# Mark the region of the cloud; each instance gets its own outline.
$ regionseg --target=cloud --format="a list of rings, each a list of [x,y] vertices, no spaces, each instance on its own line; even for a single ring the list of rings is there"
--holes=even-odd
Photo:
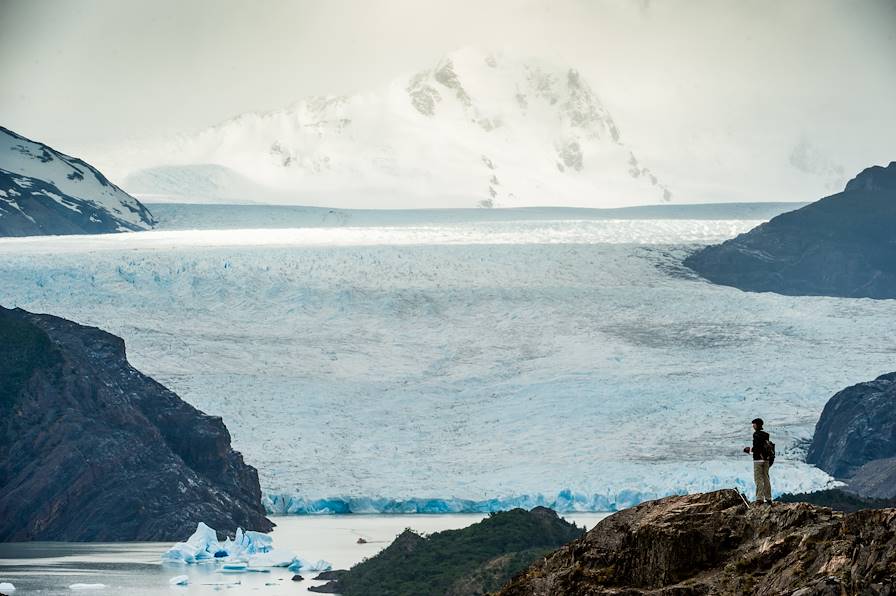
[[[890,161],[896,122],[888,117],[896,92],[896,1],[882,0],[848,3],[829,0],[757,1],[465,0],[429,2],[419,0],[329,1],[292,0],[257,3],[228,0],[139,2],[135,1],[88,0],[76,3],[51,3],[9,0],[0,4],[0,66],[5,84],[0,89],[0,110],[7,126],[75,153],[96,153],[129,139],[194,131],[245,111],[277,109],[307,95],[352,93],[374,88],[398,75],[430,66],[444,53],[468,45],[540,55],[576,67],[598,92],[641,157],[660,173],[692,165],[696,177],[701,168],[728,168],[730,164],[714,162],[720,143],[741,148],[730,159],[755,160],[757,167],[790,167],[790,157],[807,130],[814,147],[851,173],[865,164]]]

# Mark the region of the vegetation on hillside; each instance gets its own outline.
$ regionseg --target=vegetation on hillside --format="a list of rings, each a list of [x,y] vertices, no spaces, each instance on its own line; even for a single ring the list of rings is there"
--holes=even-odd
[[[360,563],[341,576],[332,589],[345,596],[376,594],[380,596],[419,596],[424,594],[460,596],[469,596],[495,590],[538,558],[583,535],[584,530],[559,518],[553,510],[539,507],[529,511],[518,509],[494,514],[482,521],[464,529],[439,532],[424,537],[407,528],[391,545],[377,555]]]
[[[793,503],[798,502],[804,502],[820,506],[829,507],[835,510],[847,512],[852,512],[864,509],[879,509],[896,507],[896,498],[886,499],[878,499],[862,497],[839,489],[828,489],[809,493],[789,494],[782,494],[777,500],[781,502]]]

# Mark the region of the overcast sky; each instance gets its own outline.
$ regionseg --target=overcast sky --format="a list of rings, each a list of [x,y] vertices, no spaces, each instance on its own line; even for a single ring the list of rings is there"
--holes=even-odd
[[[653,144],[666,150],[685,134],[741,137],[786,126],[795,144],[802,134],[829,151],[835,144],[838,163],[853,164],[896,158],[896,0],[834,1],[623,1],[358,0],[237,2],[228,0],[78,1],[0,0],[0,112],[4,126],[72,153],[156,135],[193,131],[246,111],[280,108],[306,95],[347,93],[375,88],[398,75],[431,66],[442,54],[467,44],[548,57],[581,69],[621,125],[628,141],[638,147]]]

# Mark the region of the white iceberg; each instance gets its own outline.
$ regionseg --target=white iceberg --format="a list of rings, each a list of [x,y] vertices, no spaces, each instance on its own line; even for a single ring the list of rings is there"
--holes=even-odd
[[[173,577],[169,580],[169,584],[175,586],[187,586],[189,583],[189,577],[186,575],[181,575]]]
[[[195,563],[205,560],[227,557],[227,553],[218,542],[216,531],[202,522],[198,522],[196,531],[190,536],[186,542],[177,543],[162,555],[162,561],[173,562]]]
[[[289,571],[296,573],[301,571],[312,572],[320,572],[332,570],[332,565],[328,562],[324,560],[312,561],[306,561],[297,557],[288,567]]]
[[[200,521],[196,530],[185,542],[176,543],[161,556],[163,562],[194,564],[221,562],[220,572],[226,573],[241,573],[251,571],[258,571],[274,567],[287,567],[291,570],[324,571],[331,569],[330,563],[320,560],[313,562],[303,560],[290,550],[274,548],[272,536],[254,531],[244,531],[238,527],[233,539],[227,538],[222,543],[218,541],[216,531]]]
[[[293,563],[298,558],[293,552],[286,549],[282,549],[272,548],[271,550],[250,555],[248,562],[251,567],[287,567]]]
[[[0,582],[0,592],[7,593],[12,592],[16,590],[15,586],[12,583],[8,582]]]

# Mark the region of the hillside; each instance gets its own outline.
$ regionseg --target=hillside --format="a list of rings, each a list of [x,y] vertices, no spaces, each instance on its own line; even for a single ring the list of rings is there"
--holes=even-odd
[[[794,211],[780,215],[761,225],[724,243],[703,248],[685,259],[683,263],[711,282],[757,292],[774,292],[790,295],[818,295],[860,298],[896,298],[896,161],[887,166],[867,168],[847,184],[843,192],[827,197]]]
[[[620,594],[743,595],[892,594],[896,586],[896,509],[843,513],[802,503],[748,508],[735,490],[723,490],[651,501],[608,517],[583,536],[533,564],[497,592],[501,596],[590,596]]]
[[[474,596],[497,589],[514,574],[553,549],[581,536],[582,530],[560,518],[552,510],[538,507],[530,511],[515,509],[494,514],[482,521],[466,528],[440,532],[424,537],[409,529],[405,530],[391,545],[375,556],[360,563],[347,572],[337,572],[335,581],[311,591],[357,596],[376,594],[380,596],[418,596],[422,594],[442,594],[454,596]]]
[[[136,199],[113,184],[95,168],[83,161],[61,153],[46,145],[33,141],[0,126],[0,236],[17,236],[106,233],[149,229],[156,223],[150,211]]]

